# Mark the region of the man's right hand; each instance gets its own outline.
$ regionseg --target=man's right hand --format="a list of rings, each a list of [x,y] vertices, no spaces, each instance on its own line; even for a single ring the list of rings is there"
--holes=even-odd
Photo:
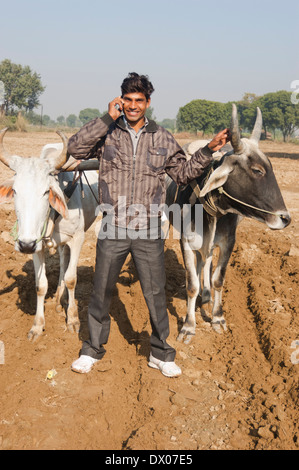
[[[108,112],[114,121],[115,120],[120,116],[123,108],[123,101],[121,97],[122,96],[119,96],[109,103],[108,108]],[[118,105],[118,109],[114,106]]]
[[[217,134],[208,145],[208,146],[212,152],[215,152],[219,150],[227,143],[231,140],[231,133],[229,128],[226,128]]]

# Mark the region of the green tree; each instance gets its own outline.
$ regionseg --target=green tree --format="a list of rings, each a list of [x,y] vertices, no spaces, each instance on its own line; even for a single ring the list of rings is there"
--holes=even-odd
[[[162,120],[164,121],[159,122],[158,124],[163,127],[173,132],[174,132],[176,124],[176,120],[174,119],[172,119],[166,118]]]
[[[101,117],[101,114],[99,110],[97,109],[90,108],[86,108],[82,110],[81,110],[79,114],[79,118],[83,125],[95,118],[97,117]]]
[[[39,98],[45,89],[41,82],[41,78],[36,72],[32,72],[29,66],[20,66],[22,65],[12,63],[9,59],[5,59],[0,64],[0,79],[4,84],[5,89],[4,102],[2,106],[2,111],[6,114],[15,112],[17,110],[22,110],[31,111],[39,105]]]
[[[51,120],[50,116],[47,115],[43,115],[42,121],[43,123],[43,125],[48,126]]]
[[[81,124],[80,120],[78,118],[75,114],[70,114],[66,119],[66,123],[68,127],[79,127]]]
[[[244,129],[245,128],[249,130],[253,127],[255,121],[255,117],[254,113],[248,113],[250,114],[250,118],[247,116],[248,112],[247,114],[248,109],[256,109],[257,104],[255,104],[259,98],[259,96],[253,93],[246,92],[241,100],[237,102],[236,103],[238,110],[238,116],[240,127]]]
[[[28,122],[34,125],[41,125],[41,121],[42,119],[40,115],[31,110],[26,114],[26,118]]]
[[[263,119],[266,126],[272,130],[279,129],[282,131],[284,141],[287,141],[291,137],[295,130],[299,125],[299,107],[291,102],[291,92],[285,91],[280,91],[273,93],[268,93],[261,97],[260,102],[260,107],[263,114]]]
[[[194,100],[189,103],[180,109],[177,118],[177,125],[178,131],[187,131],[196,132],[200,129],[204,134],[218,132],[219,130],[228,126],[230,121],[231,106],[228,102],[227,104],[205,100]]]
[[[146,113],[147,114],[145,114],[148,119],[152,120],[156,120],[156,117],[154,115],[154,111],[153,107],[149,106],[149,108],[147,108]]]
[[[57,123],[62,126],[63,125],[65,125],[66,121],[64,116],[62,115],[60,116],[58,116],[57,119]]]
[[[291,102],[291,92],[282,90],[282,91],[268,93],[260,97],[255,101],[243,113],[245,120],[247,126],[252,128],[254,124],[256,115],[256,106],[260,107],[263,117],[263,124],[265,132],[271,130],[275,134],[276,128],[282,131],[284,141],[288,140],[299,126],[299,107]]]

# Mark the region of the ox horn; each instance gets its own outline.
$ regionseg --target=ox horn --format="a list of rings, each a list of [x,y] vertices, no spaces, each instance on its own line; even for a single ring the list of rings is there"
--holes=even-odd
[[[231,141],[234,151],[234,153],[238,154],[242,153],[244,149],[244,145],[242,141],[241,140],[239,128],[237,112],[237,108],[235,104],[233,102],[232,109],[231,130],[231,136],[232,134]]]
[[[255,124],[250,139],[251,140],[257,143],[259,143],[260,138],[262,130],[262,115],[261,111],[259,107],[257,107],[257,115]]]
[[[56,131],[57,134],[61,137],[63,144],[63,148],[61,153],[55,160],[55,167],[56,169],[60,169],[65,163],[67,159],[68,155],[67,149],[68,143],[68,138],[60,131]]]
[[[4,136],[8,129],[8,127],[3,129],[0,132],[0,161],[6,165],[6,166],[10,167],[10,160],[11,156],[8,154],[4,148],[3,144],[3,140]]]

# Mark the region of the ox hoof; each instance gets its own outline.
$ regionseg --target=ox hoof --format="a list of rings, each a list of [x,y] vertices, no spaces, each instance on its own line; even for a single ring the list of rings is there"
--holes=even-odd
[[[79,333],[80,327],[80,326],[79,322],[74,322],[76,323],[68,323],[67,326],[67,330],[71,333]]]
[[[33,342],[37,340],[43,333],[43,327],[42,329],[34,327],[33,327],[29,332],[27,336],[28,340]]]
[[[195,333],[190,331],[184,330],[182,330],[178,336],[177,339],[178,342],[184,342],[184,344],[189,344],[191,342],[192,338],[195,334]]]
[[[227,331],[227,327],[226,322],[223,318],[222,320],[212,321],[212,327],[215,332],[219,334],[222,334],[223,330],[225,332]]]

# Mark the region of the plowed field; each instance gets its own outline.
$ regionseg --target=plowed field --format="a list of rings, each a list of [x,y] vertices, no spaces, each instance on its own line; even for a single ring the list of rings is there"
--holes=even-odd
[[[272,152],[271,160],[287,206],[292,216],[292,224],[283,231],[272,231],[263,224],[246,219],[239,225],[237,240],[228,268],[224,292],[224,310],[229,330],[221,335],[214,332],[209,321],[209,310],[197,312],[197,332],[190,344],[178,343],[176,339],[186,311],[185,277],[178,240],[166,240],[167,294],[171,333],[169,341],[177,350],[177,362],[184,372],[180,378],[168,379],[148,366],[150,324],[147,310],[131,258],[127,259],[116,288],[111,309],[111,333],[104,359],[87,375],[76,375],[69,366],[78,355],[82,340],[87,337],[87,310],[93,279],[96,237],[94,228],[89,229],[80,258],[76,293],[81,325],[79,334],[70,334],[65,327],[65,319],[55,311],[55,292],[59,274],[58,255],[47,255],[49,286],[46,302],[46,328],[43,336],[35,342],[28,342],[27,334],[31,327],[36,304],[34,274],[31,257],[16,252],[9,233],[15,221],[13,203],[0,206],[0,340],[5,348],[5,361],[0,367],[0,449],[130,449],[134,450],[237,449],[298,449],[299,361],[299,302],[298,298],[299,266],[299,188],[298,183],[299,161],[299,147],[265,142],[260,145],[267,152]],[[11,151],[25,156],[38,155],[43,145],[58,139],[54,133],[10,133],[5,138],[5,145]],[[2,181],[12,173],[1,165]],[[51,381],[45,378],[51,368],[57,373]]]

